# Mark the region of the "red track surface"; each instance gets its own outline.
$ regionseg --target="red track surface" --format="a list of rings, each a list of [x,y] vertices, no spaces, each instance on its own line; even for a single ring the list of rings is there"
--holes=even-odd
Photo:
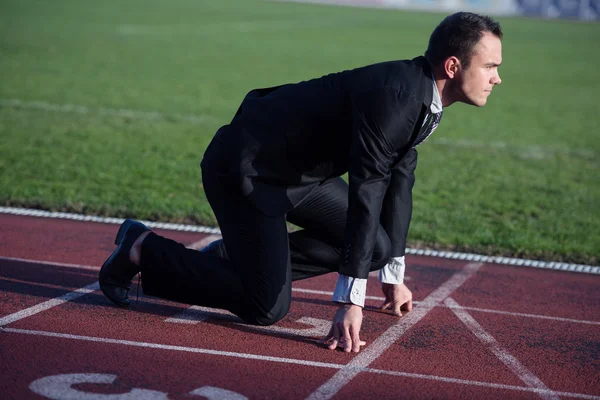
[[[498,398],[573,398],[600,399],[600,277],[595,275],[455,261],[423,257],[408,256],[408,283],[417,302],[414,310],[400,319],[378,311],[379,299],[367,299],[362,335],[368,344],[359,355],[328,350],[317,344],[314,338],[327,331],[335,306],[329,301],[336,277],[332,275],[295,283],[291,313],[274,327],[261,329],[236,323],[216,310],[194,310],[185,305],[147,297],[140,292],[139,301],[126,311],[113,306],[95,287],[76,298],[60,302],[53,300],[96,282],[99,266],[112,251],[117,225],[0,215],[0,392],[3,399],[47,398],[73,399],[230,398],[358,398],[388,399],[407,398]],[[189,245],[205,237],[200,234],[156,230],[161,234]],[[375,276],[369,282],[368,296],[381,297]]]

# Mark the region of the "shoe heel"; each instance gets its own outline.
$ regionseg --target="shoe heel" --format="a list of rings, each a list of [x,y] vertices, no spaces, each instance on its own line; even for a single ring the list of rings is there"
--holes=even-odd
[[[132,220],[128,219],[121,224],[121,225],[116,236],[114,244],[118,246],[121,242],[123,236],[131,224]]]

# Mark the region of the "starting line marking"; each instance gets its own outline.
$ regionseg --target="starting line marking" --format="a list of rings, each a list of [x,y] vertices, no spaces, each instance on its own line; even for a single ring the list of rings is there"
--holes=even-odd
[[[23,334],[104,343],[183,352],[240,358],[254,360],[276,362],[288,364],[294,364],[314,367],[336,369],[341,370],[347,366],[342,364],[321,362],[270,356],[264,356],[253,354],[222,351],[190,347],[124,340],[59,333],[43,331],[9,328],[0,328],[0,332]],[[546,392],[542,389],[484,382],[480,381],[466,380],[430,375],[381,370],[379,369],[361,368],[359,372],[363,372],[405,377],[408,378],[429,380],[466,385],[507,390],[545,394]],[[599,396],[568,392],[551,392],[554,394],[565,397],[569,397],[590,400],[600,400]]]
[[[551,400],[557,400],[560,398],[552,391],[535,375],[530,371],[516,358],[506,350],[502,348],[496,339],[491,335],[465,310],[454,300],[449,297],[445,299],[444,303],[450,307],[453,312],[474,335],[504,364],[522,381],[529,387],[539,389],[543,391],[541,398]]]
[[[465,266],[463,270],[457,272],[447,281],[441,285],[424,299],[419,306],[414,309],[389,328],[370,345],[362,351],[325,383],[312,393],[307,399],[310,400],[323,400],[331,398],[357,375],[366,368],[382,354],[408,330],[417,323],[431,311],[437,304],[442,302],[480,269],[483,263],[472,263]]]
[[[549,262],[506,257],[488,256],[479,254],[406,248],[406,254],[411,255],[427,256],[464,261],[491,263],[506,265],[531,267],[545,269],[596,274],[600,274],[600,266],[595,266],[579,264],[574,264],[558,262]],[[81,221],[115,224],[120,224],[125,220],[121,218],[100,217],[60,212],[51,212],[47,211],[22,208],[6,207],[0,207],[0,214],[7,214],[21,216],[29,216],[46,218],[65,219]],[[209,234],[220,235],[220,229],[200,226],[145,221],[141,221],[150,228],[189,232],[207,233]]]

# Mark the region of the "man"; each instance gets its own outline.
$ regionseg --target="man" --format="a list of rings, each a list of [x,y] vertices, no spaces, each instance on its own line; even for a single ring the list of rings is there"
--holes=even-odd
[[[385,299],[383,308],[391,308],[396,315],[412,309],[412,293],[403,283],[405,247],[412,207],[412,190],[417,159],[416,146],[425,140],[439,124],[443,108],[457,102],[483,106],[495,85],[500,83],[501,46],[502,32],[498,23],[487,17],[463,12],[447,16],[432,33],[425,56],[409,60],[386,62],[346,71],[299,83],[251,91],[245,98],[231,123],[219,129],[204,155],[202,166],[204,189],[222,230],[223,240],[212,243],[202,252],[187,249],[182,245],[153,233],[141,223],[129,220],[120,227],[115,243],[119,245],[100,270],[100,285],[104,294],[117,305],[127,306],[130,281],[141,270],[143,290],[147,294],[191,304],[227,309],[251,324],[271,325],[285,316],[291,304],[291,281],[332,272],[340,273],[332,300],[339,303],[330,332],[324,340],[330,350],[342,346],[344,350],[358,352],[364,343],[359,337],[367,278],[370,271],[379,270]],[[286,220],[304,229],[287,234]],[[339,177],[348,172],[348,183]]]

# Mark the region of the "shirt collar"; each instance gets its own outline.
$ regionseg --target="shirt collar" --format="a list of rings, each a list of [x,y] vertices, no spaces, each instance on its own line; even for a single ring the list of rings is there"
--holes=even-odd
[[[431,112],[434,113],[438,113],[443,111],[443,107],[440,96],[433,73],[432,72],[433,88],[433,95],[432,102],[430,108]]]

